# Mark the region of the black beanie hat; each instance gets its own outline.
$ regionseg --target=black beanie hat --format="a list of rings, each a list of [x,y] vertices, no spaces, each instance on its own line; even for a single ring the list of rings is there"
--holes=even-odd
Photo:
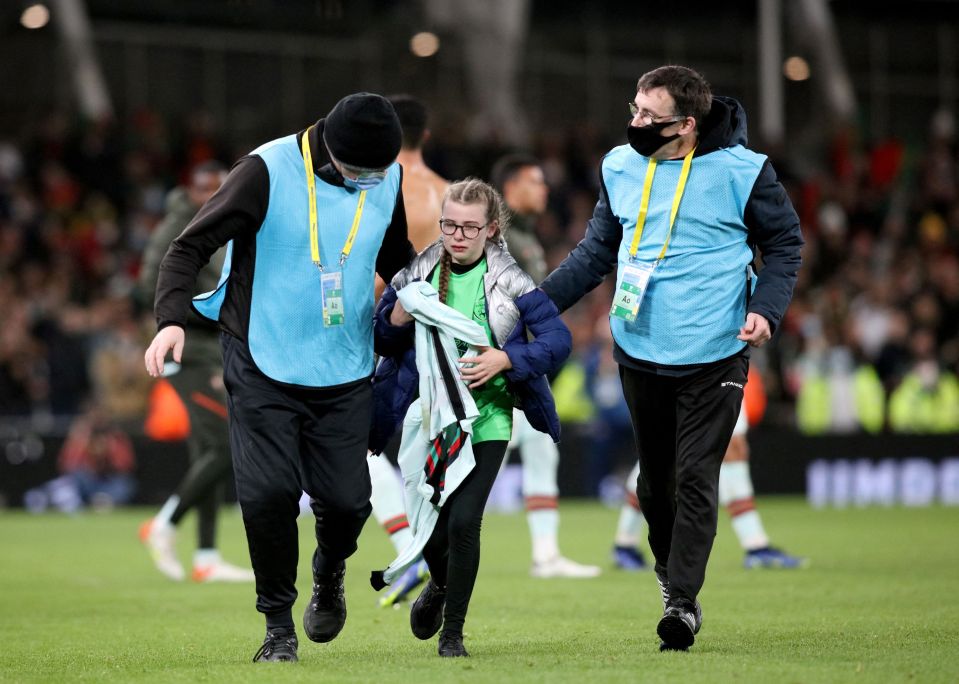
[[[374,169],[384,168],[394,162],[400,150],[402,139],[400,122],[391,103],[380,95],[363,92],[349,95],[338,102],[326,117],[323,137],[333,157],[338,161],[351,166]]]

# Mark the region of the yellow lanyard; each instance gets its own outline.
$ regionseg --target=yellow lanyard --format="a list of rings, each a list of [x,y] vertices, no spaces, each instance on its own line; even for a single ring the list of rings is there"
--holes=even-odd
[[[640,207],[633,239],[630,249],[630,259],[635,259],[643,232],[647,215],[652,184],[655,173],[657,161],[650,157],[645,177]],[[665,242],[656,260],[661,260],[665,256],[680,203],[689,173],[693,155],[695,151],[695,147],[684,157],[682,168],[673,199],[669,222],[669,226]]]
[[[311,258],[321,272],[323,268],[321,260],[318,235],[318,221],[316,200],[315,177],[308,137],[313,126],[310,126],[302,137],[301,146],[309,198],[310,226]],[[366,190],[362,190],[359,195],[358,202],[350,232],[341,252],[340,261],[340,267],[344,265],[350,253],[360,224],[365,202]]]

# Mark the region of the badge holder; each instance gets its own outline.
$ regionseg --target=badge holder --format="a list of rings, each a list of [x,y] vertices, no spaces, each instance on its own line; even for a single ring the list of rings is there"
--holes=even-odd
[[[343,325],[344,321],[344,312],[342,271],[324,271],[321,275],[322,306],[324,327],[333,327]]]
[[[616,291],[610,311],[610,316],[618,318],[631,323],[635,321],[647,288],[650,277],[655,267],[655,263],[647,264],[648,263],[631,264],[625,266],[621,283]]]

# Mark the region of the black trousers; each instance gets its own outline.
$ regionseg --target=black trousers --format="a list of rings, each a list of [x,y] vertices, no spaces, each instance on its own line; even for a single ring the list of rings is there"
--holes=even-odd
[[[372,387],[368,379],[323,389],[301,389],[278,384],[265,377],[256,367],[245,344],[224,333],[224,378],[229,398],[230,432],[237,492],[256,578],[257,607],[274,625],[286,621],[297,595],[295,584],[298,555],[297,516],[301,490],[311,495],[317,544],[313,562],[314,574],[330,574],[343,568],[345,559],[355,552],[359,535],[370,512],[371,484],[365,455],[371,415]]]
[[[483,512],[490,492],[501,466],[506,450],[507,441],[486,441],[473,446],[476,466],[442,507],[433,532],[424,549],[423,554],[434,582],[447,588],[443,628],[447,632],[462,633],[468,606],[478,572],[480,557],[480,536]]]
[[[748,366],[747,358],[735,357],[682,377],[662,376],[621,366],[620,373],[625,396],[631,415],[639,455],[640,471],[636,492],[649,527],[649,540],[658,571],[667,573],[672,596],[695,600],[704,583],[706,567],[717,529],[719,471],[741,407]]]
[[[177,525],[189,510],[195,508],[197,513],[198,548],[209,549],[216,547],[216,520],[224,483],[232,471],[227,415],[227,398],[223,388],[216,388],[211,384],[213,379],[222,375],[221,365],[199,360],[191,360],[188,354],[179,372],[171,376],[169,380],[186,407],[190,421],[190,434],[187,441],[191,464],[175,491],[179,501],[170,518],[172,524]]]

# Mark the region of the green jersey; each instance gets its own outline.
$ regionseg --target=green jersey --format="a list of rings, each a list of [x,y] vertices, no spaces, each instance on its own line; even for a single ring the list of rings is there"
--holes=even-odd
[[[473,389],[471,393],[480,414],[473,423],[472,443],[476,444],[484,441],[509,440],[512,432],[513,399],[508,389],[506,379],[502,374],[498,374],[479,388]],[[487,320],[484,278],[487,271],[487,264],[484,257],[470,270],[461,274],[451,272],[446,304],[481,325],[492,345],[492,334]],[[430,283],[438,290],[440,268],[436,267]],[[467,345],[457,339],[457,347],[461,355],[466,353]]]

